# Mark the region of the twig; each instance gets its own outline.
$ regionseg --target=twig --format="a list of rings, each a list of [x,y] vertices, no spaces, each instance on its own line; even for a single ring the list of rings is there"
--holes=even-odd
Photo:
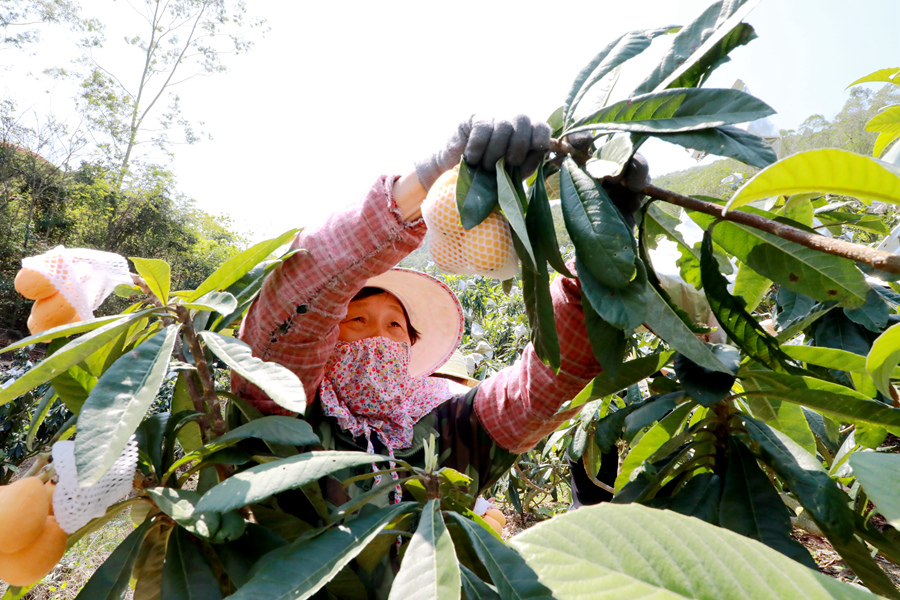
[[[522,470],[518,463],[519,462],[514,463],[516,469],[520,476],[525,482],[528,485],[534,489],[540,492],[548,495],[552,495],[552,491],[544,489],[533,482],[528,478]]]
[[[176,314],[178,319],[184,326],[182,330],[191,352],[202,389],[202,398],[206,405],[206,412],[211,419],[210,427],[215,437],[223,434],[226,429],[212,374],[206,361],[204,351],[194,330],[189,312],[184,306],[176,306]]]
[[[819,235],[754,214],[737,210],[726,212],[721,206],[677,193],[651,184],[646,186],[641,192],[652,198],[716,217],[716,218],[749,226],[824,253],[845,258],[868,265],[878,270],[900,275],[900,255],[841,240]],[[591,158],[590,154],[577,150],[565,139],[552,139],[550,151],[556,153],[558,159],[566,155],[570,156],[582,167]],[[554,163],[562,161],[554,159]]]

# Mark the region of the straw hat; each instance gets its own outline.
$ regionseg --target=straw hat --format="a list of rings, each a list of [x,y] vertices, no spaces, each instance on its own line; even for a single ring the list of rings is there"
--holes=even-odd
[[[459,350],[455,350],[446,363],[434,371],[433,375],[438,376],[448,376],[458,380],[470,387],[477,385],[480,381],[471,377],[468,371],[464,355]]]
[[[448,360],[460,343],[464,325],[464,318],[461,305],[452,290],[439,280],[419,271],[397,267],[380,275],[370,278],[364,286],[383,289],[396,297],[406,310],[412,325],[420,334],[418,341],[410,348],[409,376],[420,377],[429,375]]]

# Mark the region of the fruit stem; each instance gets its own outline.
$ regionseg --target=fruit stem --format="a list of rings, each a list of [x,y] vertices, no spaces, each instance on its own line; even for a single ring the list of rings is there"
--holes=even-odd
[[[40,471],[50,462],[51,453],[47,452],[36,455],[35,461],[23,477],[37,476]]]

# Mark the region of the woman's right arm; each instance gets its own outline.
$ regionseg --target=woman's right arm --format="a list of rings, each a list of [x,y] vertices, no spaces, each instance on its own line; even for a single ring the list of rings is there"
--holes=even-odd
[[[361,203],[334,214],[321,226],[304,230],[291,245],[302,250],[288,259],[268,276],[257,299],[251,307],[241,327],[240,338],[250,346],[254,356],[263,360],[277,362],[294,372],[303,382],[308,400],[313,398],[322,378],[325,364],[333,351],[338,337],[338,324],[346,314],[348,303],[369,278],[387,271],[421,244],[426,228],[415,212],[425,193],[414,174],[404,178],[382,177],[371,188]],[[265,413],[291,414],[271,401],[261,390],[234,374],[231,388]]]

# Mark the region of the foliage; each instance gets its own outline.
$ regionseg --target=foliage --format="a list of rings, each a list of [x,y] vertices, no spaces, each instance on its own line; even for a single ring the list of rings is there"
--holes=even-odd
[[[771,114],[766,104],[740,91],[697,88],[734,48],[754,37],[742,19],[753,2],[716,2],[685,28],[632,32],[608,45],[577,76],[562,108],[550,119],[557,140],[587,130],[594,141],[586,153],[570,152],[560,143],[538,171],[537,178],[527,193],[520,177],[498,165],[497,197],[462,204],[463,222],[474,223],[486,203],[500,206],[511,220],[523,269],[522,278],[506,284],[446,278],[460,292],[469,315],[467,350],[489,340],[479,376],[515,358],[524,337],[489,314],[528,320],[534,347],[550,368],[559,367],[568,339],[553,345],[555,324],[546,304],[551,267],[561,271],[564,262],[546,236],[554,227],[548,189],[559,189],[564,225],[573,242],[590,344],[605,370],[565,407],[580,413],[525,459],[534,466],[569,446],[592,474],[602,457],[624,451],[611,504],[558,517],[504,544],[471,510],[474,500],[470,477],[448,468],[439,469],[433,437],[416,463],[367,453],[317,450],[320,435],[306,420],[264,415],[215,385],[214,365],[220,361],[296,413],[306,405],[301,382],[283,367],[254,358],[231,334],[274,262],[263,262],[296,231],[249,248],[226,262],[192,290],[176,290],[163,261],[134,260],[143,281],[140,300],[115,316],[57,328],[11,345],[5,351],[51,341],[55,352],[0,392],[2,404],[47,383],[77,413],[75,455],[81,482],[95,482],[136,431],[141,448],[137,496],[110,509],[110,514],[132,504],[140,522],[84,587],[84,598],[121,595],[133,575],[141,597],[278,598],[439,597],[555,598],[659,594],[674,597],[871,597],[868,593],[812,573],[812,558],[790,535],[793,519],[824,534],[870,592],[900,598],[866,544],[895,561],[900,554],[895,530],[874,528],[866,488],[890,519],[896,519],[895,490],[879,472],[893,466],[865,459],[891,434],[900,435],[900,407],[892,381],[900,376],[900,337],[895,330],[900,293],[884,280],[867,280],[856,263],[829,246],[826,253],[731,219],[740,212],[809,229],[816,214],[837,215],[829,227],[860,227],[862,216],[833,205],[823,191],[865,200],[873,192],[867,170],[882,176],[878,199],[900,204],[900,176],[886,163],[849,153],[819,150],[779,160],[754,136],[734,136],[730,125]],[[628,215],[616,201],[619,172],[648,135],[706,149],[723,135],[732,141],[719,148],[726,155],[771,163],[735,193],[727,212],[706,198],[716,215],[686,213],[705,232],[701,246],[691,249],[653,202]],[[720,331],[708,332],[662,286],[646,249],[665,238],[681,247]],[[673,35],[671,48],[626,101],[604,106],[619,71],[661,35]],[[730,264],[770,295],[773,315],[763,314],[728,287]],[[371,479],[398,473],[337,505],[328,504],[322,486]],[[178,372],[170,411],[146,417],[168,372]],[[762,186],[773,199],[750,207],[740,200]],[[398,483],[416,499],[391,503],[386,495]],[[722,335],[727,344],[707,344],[700,336]],[[523,293],[503,297],[502,285],[520,287]],[[776,336],[759,320],[771,315]],[[582,101],[600,89],[601,101]]]

